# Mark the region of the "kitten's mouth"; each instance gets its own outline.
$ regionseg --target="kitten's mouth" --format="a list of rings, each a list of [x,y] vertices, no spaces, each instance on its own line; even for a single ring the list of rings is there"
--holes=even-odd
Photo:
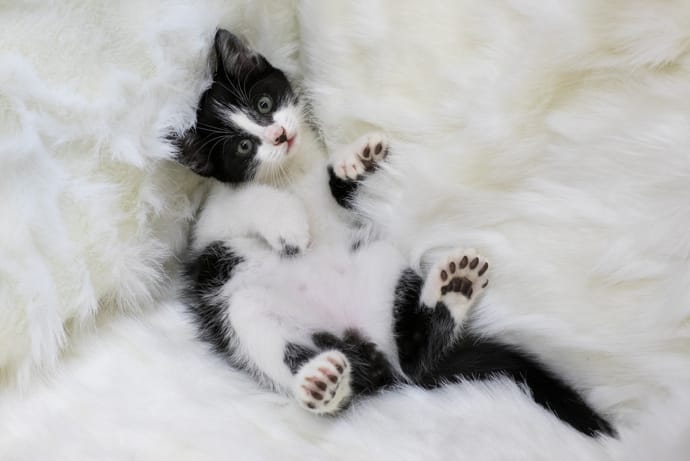
[[[289,152],[295,143],[296,141],[297,136],[296,134],[289,138],[288,137],[287,144],[287,149],[286,153]]]

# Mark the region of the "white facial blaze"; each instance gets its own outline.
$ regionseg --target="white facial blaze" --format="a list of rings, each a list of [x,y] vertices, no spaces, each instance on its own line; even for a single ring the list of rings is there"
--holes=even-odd
[[[263,135],[264,127],[263,127],[254,121],[243,112],[239,111],[233,112],[227,110],[227,117],[230,124],[244,131],[249,134],[257,137],[263,140]]]
[[[263,167],[278,167],[294,155],[293,143],[299,130],[300,111],[296,105],[290,105],[278,109],[273,115],[274,123],[268,127],[260,125],[245,113],[241,111],[226,111],[228,123],[259,139],[260,143],[257,147],[256,158],[259,162],[259,170]],[[289,141],[275,145],[276,133],[282,133],[283,128]]]
[[[286,131],[287,138],[290,139],[294,138],[298,133],[299,122],[300,118],[300,109],[295,105],[291,104],[276,111],[273,117],[275,123],[281,125]]]

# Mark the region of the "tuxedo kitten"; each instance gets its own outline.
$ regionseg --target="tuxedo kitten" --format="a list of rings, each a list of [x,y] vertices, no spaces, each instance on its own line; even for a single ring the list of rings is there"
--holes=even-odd
[[[472,249],[458,249],[447,254],[423,277],[409,268],[393,244],[379,241],[355,246],[349,213],[337,203],[346,204],[363,175],[372,173],[388,152],[386,136],[371,132],[335,154],[339,162],[328,171],[326,154],[305,124],[300,102],[283,73],[229,32],[221,30],[216,34],[213,82],[199,102],[196,126],[178,140],[179,160],[199,174],[213,179],[210,192],[194,227],[191,254],[185,270],[186,297],[201,337],[239,369],[246,370],[264,385],[293,396],[304,409],[319,414],[336,414],[356,398],[402,382],[431,388],[459,380],[509,378],[528,388],[535,401],[585,434],[612,433],[610,425],[587,405],[573,389],[528,354],[490,339],[465,336],[461,330],[465,317],[488,284],[489,263]]]

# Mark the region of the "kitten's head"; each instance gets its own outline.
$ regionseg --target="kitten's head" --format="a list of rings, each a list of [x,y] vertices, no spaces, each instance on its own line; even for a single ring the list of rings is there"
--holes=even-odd
[[[236,36],[225,30],[220,29],[215,36],[215,67],[212,86],[202,95],[197,112],[196,126],[182,137],[179,143],[181,149],[179,160],[200,175],[215,178],[223,182],[238,183],[262,177],[269,178],[285,170],[296,153],[301,115],[297,98],[283,72],[275,68],[261,55],[252,50]]]

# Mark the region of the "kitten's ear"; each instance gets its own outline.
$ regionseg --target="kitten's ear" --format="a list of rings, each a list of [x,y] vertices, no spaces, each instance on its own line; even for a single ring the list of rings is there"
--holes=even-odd
[[[255,60],[256,53],[249,48],[240,38],[224,29],[219,29],[215,35],[214,46],[216,54],[216,72],[224,71],[230,74],[236,74],[249,64],[253,63]]]
[[[211,176],[211,172],[212,166],[210,160],[199,147],[200,144],[204,144],[198,139],[194,129],[190,129],[180,137],[173,138],[173,142],[176,147],[178,152],[176,160],[187,167],[194,172],[202,176],[207,177]]]

